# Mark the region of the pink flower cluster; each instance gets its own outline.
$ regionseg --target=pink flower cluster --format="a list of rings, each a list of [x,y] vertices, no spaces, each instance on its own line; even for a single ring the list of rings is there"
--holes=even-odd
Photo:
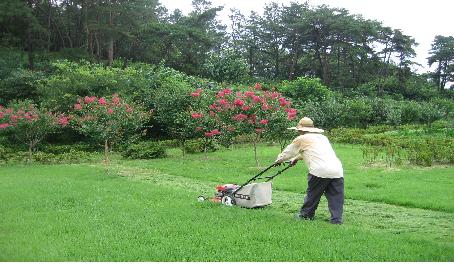
[[[247,119],[249,117],[245,114],[241,113],[239,114],[238,114],[232,117],[233,120],[238,121],[243,121]]]
[[[107,103],[106,99],[103,97],[102,97],[98,100],[98,104],[102,106],[105,106]]]
[[[85,109],[85,108],[89,108],[91,110],[95,108],[99,108],[99,106],[107,108],[104,110],[109,114],[113,114],[117,108],[122,107],[122,101],[118,94],[117,95],[116,93],[112,95],[112,99],[110,102],[105,98],[104,97],[98,98],[95,96],[85,96],[82,100],[82,98],[78,99],[77,103],[73,106],[74,110],[79,111],[81,111]],[[129,105],[125,103],[123,106],[124,110],[128,113],[130,113],[134,110]]]
[[[27,107],[16,110],[9,108],[6,109],[2,106],[0,106],[0,129],[4,129],[10,127],[19,127],[23,124],[32,124],[37,121],[38,121],[45,116],[53,121],[54,124],[60,125],[64,127],[69,123],[70,117],[62,114],[57,117],[52,112],[44,113],[40,114],[39,110],[34,107],[32,104]]]
[[[20,109],[16,111],[11,108],[6,108],[0,105],[0,129],[4,129],[11,126],[16,126],[18,122],[24,121],[27,123],[31,123],[36,121],[39,120],[39,115],[36,110],[33,106],[29,106],[28,109]]]
[[[296,118],[297,114],[297,110],[293,108],[288,108],[284,110],[287,112],[287,116],[288,120],[292,120]]]
[[[62,114],[58,119],[58,124],[62,126],[63,127],[67,126],[69,124],[70,118],[69,116],[66,116]]]
[[[200,88],[199,87],[196,91],[191,93],[191,96],[194,97],[200,97],[202,92],[204,91]]]
[[[221,134],[221,133],[218,129],[214,129],[210,131],[204,133],[205,137],[209,137],[208,138]]]
[[[112,105],[117,106],[121,104],[121,100],[118,95],[119,94],[113,94],[113,97],[111,103],[112,101]]]
[[[87,104],[89,104],[93,102],[98,98],[95,96],[90,97],[86,96],[84,99],[84,102]]]
[[[240,107],[244,105],[244,101],[240,99],[235,99],[234,101],[234,105]]]
[[[281,97],[278,99],[281,107],[291,106],[290,105],[292,104],[283,97]]]
[[[287,113],[287,119],[292,120],[296,118],[297,114],[296,109],[290,108],[291,102],[284,97],[278,92],[273,89],[269,91],[263,89],[261,83],[256,83],[254,87],[243,92],[239,91],[235,93],[232,89],[228,88],[223,89],[216,93],[215,101],[210,104],[208,109],[201,109],[196,112],[191,112],[192,119],[199,119],[204,116],[210,117],[210,121],[216,123],[226,131],[234,132],[237,125],[231,123],[231,121],[241,123],[240,127],[249,128],[257,133],[261,133],[271,127],[267,127],[274,121],[269,117],[274,117],[275,112]],[[205,137],[211,137],[215,135],[210,131],[204,131]],[[200,126],[195,129],[198,132],[204,132]],[[200,94],[200,90],[192,93]]]
[[[262,119],[260,122],[260,124],[265,125],[267,125],[269,121],[266,119]]]
[[[199,113],[192,113],[191,116],[193,119],[198,119],[203,117],[203,114]]]
[[[229,95],[233,92],[232,91],[230,88],[226,88],[222,90],[217,93],[216,97],[219,98],[223,98],[226,96],[224,95]]]

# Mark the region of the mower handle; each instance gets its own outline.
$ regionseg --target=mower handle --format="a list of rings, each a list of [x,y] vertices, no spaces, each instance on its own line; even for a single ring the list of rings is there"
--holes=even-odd
[[[277,165],[273,163],[273,164],[269,166],[260,172],[252,178],[242,185],[232,193],[233,196],[240,190],[245,186],[251,182],[258,179],[267,179],[266,183],[267,182],[270,181],[275,177],[283,172],[289,168],[293,166],[293,164],[288,161],[284,162],[289,164],[284,168],[280,170],[273,175],[268,177],[260,177],[260,176],[271,168],[277,166]]]

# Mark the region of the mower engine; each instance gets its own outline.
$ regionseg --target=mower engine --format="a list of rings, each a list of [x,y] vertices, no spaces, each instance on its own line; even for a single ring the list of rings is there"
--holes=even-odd
[[[223,184],[225,185],[220,185],[216,187],[216,191],[215,198],[219,199],[220,201],[225,196],[230,195],[241,186],[234,184]]]
[[[241,186],[234,184],[223,184],[225,185],[220,185],[216,186],[216,189],[215,196],[209,199],[213,202],[222,203],[223,203],[223,199],[224,200],[236,190]],[[204,201],[206,197],[200,196],[198,198],[199,201]]]

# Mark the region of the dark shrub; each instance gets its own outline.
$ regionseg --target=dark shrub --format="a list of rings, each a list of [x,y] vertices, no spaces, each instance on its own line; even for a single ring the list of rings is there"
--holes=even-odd
[[[136,159],[153,159],[166,157],[166,151],[163,145],[158,142],[146,141],[142,142],[140,142],[132,145],[128,147],[121,153],[123,157],[127,158]]]

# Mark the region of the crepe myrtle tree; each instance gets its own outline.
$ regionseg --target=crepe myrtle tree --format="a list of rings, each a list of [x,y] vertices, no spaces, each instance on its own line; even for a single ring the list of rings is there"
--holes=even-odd
[[[4,133],[13,137],[18,141],[28,146],[28,155],[29,153],[28,161],[31,162],[33,153],[36,149],[37,145],[48,135],[56,131],[61,127],[67,126],[70,118],[62,114],[53,113],[45,109],[40,109],[30,101],[19,101],[13,102],[6,107],[0,106],[0,133]]]
[[[203,145],[204,149],[205,159],[207,159],[207,149],[210,143],[216,138],[220,137],[219,123],[213,115],[213,112],[208,108],[208,104],[212,101],[213,97],[212,93],[209,91],[204,91],[199,88],[190,94],[192,100],[187,113],[185,115],[188,119],[186,126],[189,135],[190,134],[195,138],[202,138],[204,141]]]
[[[117,93],[108,98],[102,97],[98,98],[95,96],[87,96],[83,98],[79,98],[72,108],[70,124],[73,128],[83,134],[96,140],[104,145],[104,162],[107,170],[109,163],[109,151],[113,144],[130,137],[137,135],[144,124],[150,117],[152,111],[145,111],[143,107],[132,103],[120,98]]]
[[[208,108],[199,109],[191,113],[192,118],[200,122],[196,130],[203,131],[207,138],[225,134],[231,137],[240,134],[254,134],[253,138],[254,156],[257,166],[259,166],[257,154],[257,144],[260,139],[265,136],[277,139],[281,139],[283,134],[281,129],[287,128],[288,122],[294,120],[297,115],[297,110],[291,107],[291,102],[284,97],[278,92],[273,90],[269,91],[263,90],[261,84],[257,83],[254,87],[249,87],[245,90],[241,90],[235,91],[230,88],[226,88],[220,91],[212,98]],[[198,98],[196,91],[195,98]]]

